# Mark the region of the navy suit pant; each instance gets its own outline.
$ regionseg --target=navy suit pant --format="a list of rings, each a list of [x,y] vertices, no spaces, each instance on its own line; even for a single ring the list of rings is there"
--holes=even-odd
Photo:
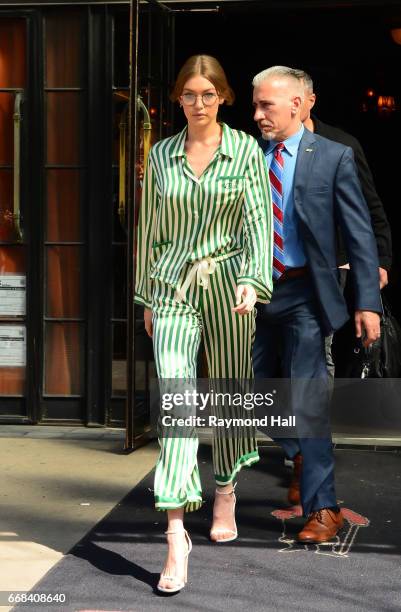
[[[256,331],[253,358],[255,378],[275,378],[279,369],[281,377],[292,379],[320,379],[322,386],[327,387],[327,393],[317,393],[312,401],[310,394],[293,401],[292,409],[297,421],[299,417],[320,422],[319,431],[326,431],[325,436],[290,438],[275,438],[290,459],[300,452],[304,455],[301,482],[301,500],[305,517],[312,511],[337,505],[334,481],[334,461],[329,419],[329,390],[325,383],[328,379],[326,362],[324,337],[319,320],[318,306],[312,283],[309,277],[288,279],[275,283],[271,304],[257,304]]]

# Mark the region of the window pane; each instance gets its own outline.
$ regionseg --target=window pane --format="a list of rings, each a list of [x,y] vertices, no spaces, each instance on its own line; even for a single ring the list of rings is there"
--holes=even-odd
[[[25,386],[26,342],[26,326],[3,323],[0,326],[0,395],[23,395]]]
[[[25,19],[14,19],[2,18],[0,21],[0,88],[24,88],[26,81],[26,24]]]
[[[47,249],[47,316],[60,318],[67,317],[81,317],[81,303],[80,276],[80,262],[81,248],[74,246],[48,246]]]
[[[47,240],[55,242],[62,241],[80,241],[82,233],[80,219],[80,171],[76,170],[64,169],[58,170],[52,169],[47,171]]]
[[[152,341],[146,333],[143,322],[143,311],[141,315],[142,307],[137,307],[136,312],[137,316],[135,328],[135,385],[136,391],[142,393],[147,389],[148,383],[151,379],[156,377],[153,353]]]
[[[119,246],[115,245],[113,248],[113,309],[112,307],[113,318],[125,318],[126,316],[126,269],[127,264],[126,257],[126,246]]]
[[[7,170],[0,170],[0,241],[15,241],[16,235],[14,228],[13,216],[13,176],[11,171]]]
[[[0,248],[0,275],[23,275],[25,272],[25,248],[23,245],[19,246],[15,245],[11,246],[2,245]]]
[[[113,85],[116,87],[120,87],[129,86],[129,64],[128,60],[129,56],[129,10],[123,10],[125,11],[116,13],[114,17],[114,47]]]
[[[83,391],[83,383],[84,377],[83,366],[84,362],[83,355],[83,330],[81,324],[77,323],[68,323],[46,322],[45,339],[45,374],[44,388],[45,394],[62,395],[81,395]]]
[[[0,141],[0,165],[13,165],[14,149],[14,140],[13,135],[14,125],[13,121],[14,105],[15,96],[11,93],[0,92],[0,132],[1,136]],[[1,65],[1,55],[0,57],[0,67]]]
[[[126,364],[127,354],[126,323],[113,323],[113,347],[112,370],[112,394],[115,395],[125,396],[127,391],[127,383],[126,372],[127,362]]]
[[[47,103],[47,164],[79,165],[80,161],[79,140],[79,136],[80,94],[75,92],[48,92],[46,97]]]
[[[79,87],[81,83],[80,59],[82,42],[83,38],[82,17],[81,11],[69,11],[64,13],[56,12],[49,12],[46,16],[45,20],[46,42],[46,87]]]
[[[113,228],[113,241],[126,243],[127,239],[126,227],[127,203],[127,199],[125,202],[125,213],[121,214],[120,215],[121,211],[119,209],[120,205],[119,200],[119,172],[118,168],[113,168],[113,178],[112,189],[113,187],[112,204],[113,208],[112,210],[113,220],[112,218]]]

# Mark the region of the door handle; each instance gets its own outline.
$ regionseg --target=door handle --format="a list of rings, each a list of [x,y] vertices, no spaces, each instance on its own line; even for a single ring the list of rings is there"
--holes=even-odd
[[[137,98],[137,106],[138,110],[142,111],[143,115],[143,128],[142,126],[143,134],[143,164],[145,168],[150,148],[152,126],[149,112],[142,99],[139,95]]]
[[[13,120],[14,124],[14,154],[13,177],[13,216],[14,226],[18,242],[23,242],[23,231],[21,225],[21,219],[20,202],[21,204],[20,191],[21,163],[21,129],[22,113],[21,108],[23,100],[23,91],[18,91],[15,96]]]
[[[126,144],[127,106],[122,113],[119,125],[119,203],[118,212],[121,225],[125,228],[126,194]],[[142,99],[141,96],[137,96],[137,110],[142,112],[143,116],[142,132],[143,138],[143,167],[145,167],[150,149],[152,125],[149,112]]]

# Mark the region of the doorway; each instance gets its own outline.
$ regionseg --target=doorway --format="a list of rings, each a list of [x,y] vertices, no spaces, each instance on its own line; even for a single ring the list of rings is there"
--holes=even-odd
[[[344,129],[358,138],[364,149],[374,176],[377,189],[393,232],[398,218],[397,170],[400,162],[397,138],[393,136],[399,133],[401,120],[401,90],[398,75],[401,56],[401,45],[397,45],[390,35],[391,28],[401,21],[401,14],[394,2],[355,3],[341,6],[334,2],[301,3],[297,2],[224,2],[217,4],[210,2],[167,2],[162,3],[171,11],[174,18],[174,60],[175,74],[189,56],[199,53],[214,55],[221,62],[237,97],[234,107],[223,107],[221,118],[233,127],[258,136],[258,132],[252,118],[251,84],[253,75],[269,66],[277,64],[302,68],[312,75],[318,97],[316,113],[321,120]],[[395,314],[401,319],[401,247],[393,235],[393,262],[389,285],[385,291],[391,302]],[[184,125],[185,118],[179,112],[173,113],[172,132],[177,133]]]
[[[31,423],[100,426],[125,424],[126,384],[116,364],[125,357],[126,295],[119,271],[126,265],[126,232],[119,221],[117,189],[118,157],[114,155],[119,139],[112,126],[118,121],[114,90],[129,88],[129,7],[83,6],[54,6],[31,9],[0,9],[0,124],[2,136],[0,148],[0,422],[5,423]],[[124,62],[112,61],[124,55]]]
[[[27,161],[27,153],[29,126],[35,131],[32,119],[35,103],[32,94],[32,84],[34,76],[34,67],[30,60],[33,50],[33,34],[36,24],[31,13],[18,14],[10,12],[4,14],[0,21],[0,130],[2,135],[0,147],[0,393],[8,414],[26,414],[26,398],[34,393],[35,378],[27,363],[35,359],[35,338],[27,332],[32,326],[36,316],[32,286],[38,276],[32,263],[35,238],[29,230],[30,222],[35,215],[34,204],[37,194],[32,180],[33,172]],[[31,157],[36,157],[37,152],[32,142]]]
[[[177,10],[175,15],[176,65],[178,69],[189,56],[196,53],[206,53],[216,56],[222,64],[236,95],[235,104],[231,107],[223,107],[222,118],[233,127],[258,136],[258,129],[252,118],[251,82],[254,75],[265,68],[276,64],[302,68],[312,76],[317,95],[316,114],[323,121],[344,129],[356,137],[362,144],[391,227],[395,230],[398,213],[398,192],[396,180],[401,159],[395,135],[401,132],[401,87],[398,75],[401,62],[401,45],[396,43],[391,35],[391,28],[401,27],[401,12],[399,3],[391,2],[349,3],[342,5],[328,0],[311,3],[290,1],[201,3],[206,11],[198,11],[199,6],[192,3],[165,3]],[[393,262],[387,294],[396,314],[401,321],[401,246],[393,235]],[[393,100],[394,106],[379,105],[382,98]],[[181,117],[177,113],[176,132],[183,125]]]

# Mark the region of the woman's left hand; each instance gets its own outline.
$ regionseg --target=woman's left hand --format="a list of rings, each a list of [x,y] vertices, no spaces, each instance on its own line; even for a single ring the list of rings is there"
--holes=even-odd
[[[232,311],[237,313],[241,315],[245,315],[250,313],[253,309],[255,305],[257,298],[256,291],[252,285],[239,285],[236,290],[236,306],[232,308]]]

